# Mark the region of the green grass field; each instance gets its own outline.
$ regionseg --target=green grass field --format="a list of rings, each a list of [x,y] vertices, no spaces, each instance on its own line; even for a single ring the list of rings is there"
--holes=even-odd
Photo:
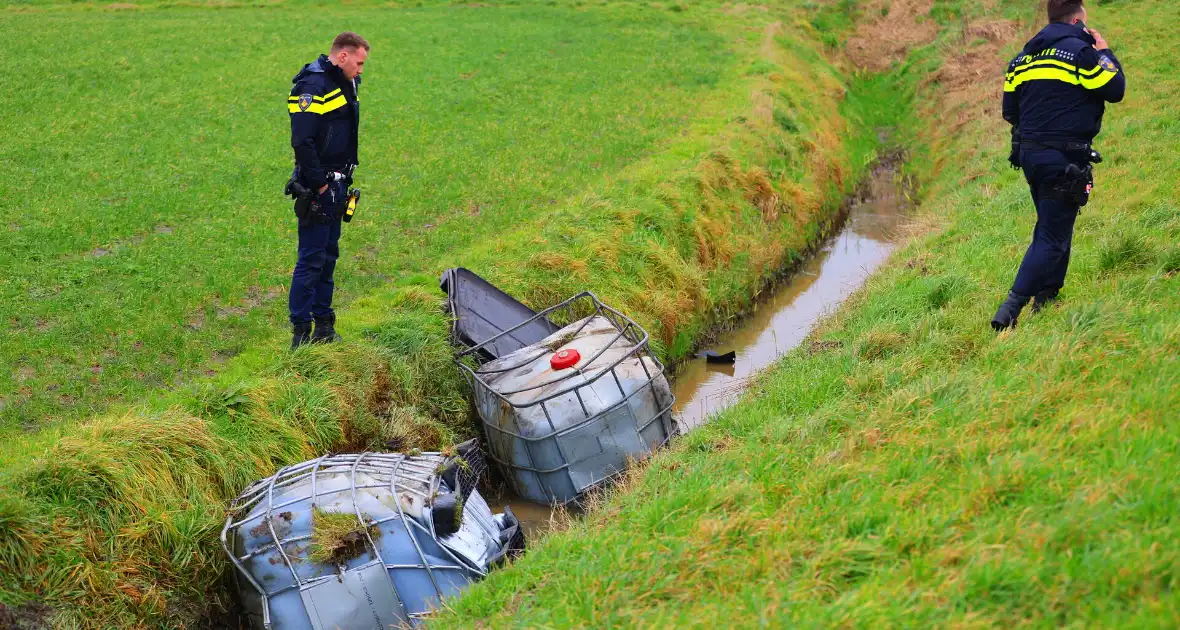
[[[997,112],[1000,69],[1021,41],[1018,33],[997,54],[968,36],[977,18],[1030,16],[1013,1],[986,17],[959,2],[964,19],[891,72],[901,85],[925,82],[906,127],[919,152],[913,166],[928,177],[915,237],[861,293],[761,381],[744,401],[658,457],[586,518],[537,545],[521,561],[471,590],[438,625],[509,627],[1177,627],[1180,623],[1180,487],[1173,481],[1180,466],[1180,271],[1177,139],[1180,135],[1180,85],[1156,26],[1180,20],[1175,2],[1094,2],[1090,22],[1111,40],[1128,70],[1129,97],[1109,110],[1099,145],[1108,160],[1098,168],[1098,189],[1079,219],[1069,280],[1061,303],[997,337],[986,324],[1011,282],[1035,220],[1023,178],[1006,167],[1007,129]],[[940,58],[951,70],[963,44],[991,57],[996,72],[965,88],[956,104],[943,98],[954,76],[928,73]]]
[[[806,249],[875,151],[876,134],[845,119],[836,104],[848,88],[809,33],[786,34],[781,23],[796,13],[729,6],[564,5],[341,8],[340,23],[296,32],[305,2],[223,8],[186,6],[121,10],[39,4],[6,9],[4,46],[60,38],[78,43],[50,51],[50,107],[13,97],[0,115],[15,148],[2,156],[18,189],[4,245],[18,254],[2,288],[16,313],[3,318],[4,440],[0,452],[0,602],[63,627],[190,627],[225,601],[226,563],[216,542],[226,503],[252,480],[327,450],[439,448],[474,433],[463,387],[452,362],[436,277],[449,266],[469,266],[532,305],[544,305],[589,287],[648,326],[666,360],[684,356],[703,332],[746,307],[759,287]],[[355,26],[375,44],[365,82],[360,182],[368,196],[345,235],[338,279],[344,344],[287,354],[284,296],[293,253],[294,221],[279,194],[290,162],[282,104],[291,74],[343,28]],[[119,80],[102,85],[84,78],[100,67]]]
[[[1177,157],[1179,87],[1155,25],[1177,23],[1178,9],[1162,0],[1093,2],[1091,21],[1116,45],[1131,78],[1128,102],[1109,109],[1097,194],[1081,216],[1064,303],[997,337],[985,324],[1011,280],[1033,223],[1026,185],[1005,164],[1007,135],[994,105],[1005,56],[1015,47],[1032,10],[1021,0],[987,3],[939,0],[911,26],[940,33],[880,75],[857,72],[842,51],[860,22],[901,17],[912,3],[788,2],[770,7],[740,4],[585,2],[410,6],[359,2],[331,10],[333,22],[300,28],[311,2],[162,3],[122,9],[38,0],[0,8],[0,48],[14,61],[31,45],[44,55],[34,99],[14,87],[0,97],[1,164],[8,172],[0,245],[12,254],[0,283],[0,436],[0,612],[64,628],[199,627],[226,602],[226,563],[216,542],[227,502],[252,480],[328,450],[440,448],[476,433],[447,338],[436,276],[450,266],[468,266],[534,306],[589,288],[648,327],[664,360],[683,358],[709,329],[739,314],[768,280],[803,253],[888,136],[910,150],[907,170],[925,184],[915,238],[870,285],[760,382],[746,401],[640,469],[600,507],[453,603],[442,626],[885,625],[1179,626],[1175,410],[1180,408]],[[362,90],[361,211],[344,233],[338,279],[342,344],[286,353],[285,289],[294,255],[294,220],[279,193],[291,163],[283,104],[290,76],[344,28],[356,28],[375,45]]]
[[[6,139],[0,162],[7,179],[0,247],[9,257],[0,281],[0,365],[0,432],[26,431],[139,402],[146,396],[192,382],[258,341],[281,346],[287,284],[294,257],[294,222],[281,192],[292,165],[284,97],[296,70],[317,55],[340,29],[353,28],[369,33],[375,52],[362,91],[364,111],[359,182],[366,194],[360,221],[347,226],[339,282],[343,307],[377,287],[465,262],[456,254],[472,244],[495,240],[589,186],[601,183],[678,135],[735,58],[718,34],[663,12],[578,11],[549,7],[380,9],[346,8],[301,27],[306,5],[268,8],[6,13],[0,31],[0,54],[16,59],[30,48],[40,49],[35,95],[15,88],[0,95],[0,124]]]

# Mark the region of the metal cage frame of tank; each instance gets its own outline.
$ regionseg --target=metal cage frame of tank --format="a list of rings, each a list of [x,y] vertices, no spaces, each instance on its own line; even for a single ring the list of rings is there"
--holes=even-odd
[[[485,431],[493,431],[529,442],[540,442],[571,433],[627,404],[631,398],[646,388],[650,388],[658,408],[654,416],[636,427],[636,432],[642,437],[642,432],[661,418],[665,418],[665,438],[653,450],[663,447],[677,432],[671,413],[676,395],[669,393],[670,400],[662,408],[654,381],[665,373],[665,367],[649,350],[649,336],[645,329],[619,311],[603,303],[591,292],[585,291],[542,311],[514,326],[458,354],[456,360],[473,391],[478,384],[511,408],[519,410],[540,405],[551,430],[546,435],[526,436],[492,424],[479,413]],[[543,351],[511,367],[490,371],[472,368],[464,359],[469,357],[479,363],[479,351],[499,339],[537,320],[562,311],[566,316],[566,325],[582,319],[586,320],[571,336],[576,337],[595,316],[603,316],[618,330],[616,336],[598,352],[584,362],[589,366],[623,337],[634,345],[627,353],[592,377],[584,374],[586,381],[562,389],[543,398],[523,404],[513,403],[508,397],[520,393],[542,388],[582,373],[580,368],[572,368],[571,374],[522,389],[502,393],[495,390],[481,375],[507,372],[531,363],[548,352]],[[590,386],[608,374],[612,377],[622,396],[621,400],[595,415],[590,415],[579,390]],[[585,416],[582,421],[559,430],[544,403],[573,392]],[[555,441],[564,465],[547,469],[504,462],[489,448],[486,455],[508,472],[507,476],[514,487],[518,483],[510,471],[525,470],[541,475],[567,471],[572,466],[565,452],[561,451],[561,441]],[[615,370],[620,364],[633,357],[638,357],[647,380],[630,394],[626,393]],[[616,472],[579,491],[579,495],[604,484],[623,471]],[[581,313],[589,311],[590,315],[579,315],[578,306],[587,301],[592,308],[582,306]],[[654,373],[648,368],[644,355],[656,365]],[[563,505],[575,501],[576,497],[566,501],[553,501],[553,505]]]
[[[311,540],[312,534],[282,538],[277,534],[273,522],[274,511],[309,500],[314,506],[319,497],[335,495],[348,491],[339,489],[316,492],[316,473],[329,466],[351,465],[350,477],[353,505],[360,531],[364,532],[366,549],[388,570],[425,570],[441,603],[443,592],[433,570],[453,570],[468,571],[480,577],[486,576],[486,571],[468,562],[442,544],[438,545],[457,565],[430,564],[410,527],[415,527],[437,540],[432,519],[426,519],[426,526],[404,513],[398,492],[407,492],[422,498],[425,504],[438,493],[440,480],[437,470],[449,460],[443,453],[432,452],[414,456],[397,453],[363,453],[327,455],[295,465],[285,467],[272,476],[252,484],[232,503],[220,537],[222,547],[240,575],[256,590],[261,598],[264,628],[271,629],[269,598],[289,590],[309,588],[323,581],[337,579],[333,574],[306,580],[301,579],[285,549],[285,545]],[[385,563],[369,529],[395,520],[400,520],[421,561],[417,564],[389,564]],[[295,580],[294,584],[268,591],[254,577],[243,563],[276,547]],[[235,554],[228,539],[230,532],[259,517],[249,515],[250,510],[264,499],[269,503],[261,521],[266,524],[271,538],[270,542],[243,556]],[[389,488],[399,500],[394,501],[398,513],[379,519],[366,520],[360,511],[357,491],[368,488]],[[311,496],[302,496],[277,504],[273,503],[275,489],[298,483],[309,476],[311,480]],[[356,476],[359,471],[383,480],[388,474],[388,483],[356,485]],[[410,613],[402,602],[402,618],[413,620],[424,617],[430,613]],[[417,481],[428,489],[425,493],[398,481]],[[488,563],[489,567],[502,556],[503,552]]]

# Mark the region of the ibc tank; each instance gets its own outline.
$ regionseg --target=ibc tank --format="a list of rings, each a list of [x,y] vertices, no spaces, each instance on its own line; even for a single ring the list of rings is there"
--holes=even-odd
[[[460,446],[461,459],[434,453],[411,456],[392,453],[333,454],[282,469],[276,475],[253,484],[233,503],[220,539],[237,571],[241,602],[254,627],[277,630],[380,629],[413,625],[482,575],[511,549],[523,546],[517,523],[510,511],[495,516],[475,488],[483,460],[473,442]]]
[[[542,340],[473,369],[463,358],[476,355],[481,347],[496,340],[495,336],[459,355],[461,365],[473,388],[476,409],[485,426],[490,457],[502,467],[512,487],[522,498],[541,503],[566,504],[625,468],[629,460],[641,458],[664,444],[674,433],[671,410],[674,400],[661,363],[649,354],[647,333],[633,321],[586,292],[534,316],[568,322],[584,315]]]

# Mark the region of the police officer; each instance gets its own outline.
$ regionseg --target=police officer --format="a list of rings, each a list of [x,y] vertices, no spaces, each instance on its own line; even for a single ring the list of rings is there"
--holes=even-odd
[[[998,331],[1015,326],[1021,310],[1032,298],[1035,313],[1056,299],[1065,281],[1075,220],[1092,187],[1091,164],[1102,160],[1089,144],[1099,132],[1106,102],[1121,102],[1125,92],[1123,68],[1100,33],[1085,26],[1086,12],[1082,0],[1047,0],[1048,23],[1008,65],[1003,96],[1003,118],[1013,126],[1013,145],[1010,160],[1014,167],[1023,169],[1038,215],[1031,242],[1009,294],[992,319],[991,326]]]
[[[298,219],[298,257],[293,273],[289,296],[290,321],[293,327],[292,349],[309,342],[329,343],[340,339],[335,330],[335,314],[332,308],[335,264],[338,258],[342,216],[357,159],[359,112],[357,90],[369,50],[369,43],[355,32],[343,32],[334,39],[329,53],[306,65],[295,77],[288,101],[295,166],[287,191],[297,198],[295,208]],[[293,190],[304,191],[298,196]]]

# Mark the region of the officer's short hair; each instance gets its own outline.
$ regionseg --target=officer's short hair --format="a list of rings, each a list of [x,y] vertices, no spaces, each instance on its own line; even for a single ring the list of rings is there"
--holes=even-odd
[[[370,45],[365,39],[355,32],[345,31],[336,36],[332,43],[330,52],[334,53],[344,48],[355,49],[363,48],[367,51],[370,51]]]
[[[1083,5],[1083,0],[1047,0],[1047,12],[1049,22],[1061,22],[1073,16],[1081,10]]]

